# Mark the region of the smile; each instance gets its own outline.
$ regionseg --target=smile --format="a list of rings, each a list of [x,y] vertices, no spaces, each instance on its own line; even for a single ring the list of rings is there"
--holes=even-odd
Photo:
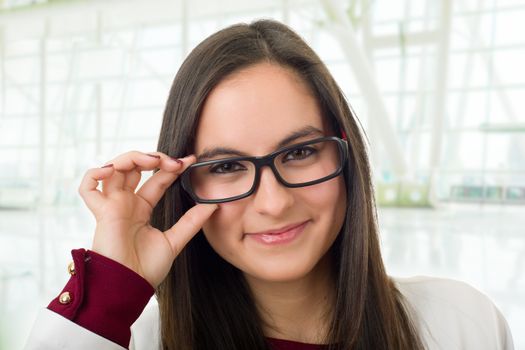
[[[288,243],[292,241],[303,232],[304,228],[309,220],[296,224],[290,225],[283,228],[277,230],[273,230],[265,231],[254,233],[247,233],[246,236],[260,243],[270,245],[283,244]]]

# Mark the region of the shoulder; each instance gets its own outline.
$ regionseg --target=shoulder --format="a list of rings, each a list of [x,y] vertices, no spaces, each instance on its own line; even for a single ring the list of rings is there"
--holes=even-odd
[[[466,283],[460,281],[449,279],[420,276],[408,278],[394,278],[393,280],[397,288],[403,295],[413,306],[417,306],[421,309],[438,306],[447,310],[454,310],[462,313],[466,315],[493,310],[494,306],[490,299],[476,289]]]
[[[407,307],[419,329],[420,333],[430,349],[513,349],[512,340],[507,324],[501,313],[487,296],[466,283],[449,279],[418,276],[410,278],[392,278],[399,292],[404,296]]]

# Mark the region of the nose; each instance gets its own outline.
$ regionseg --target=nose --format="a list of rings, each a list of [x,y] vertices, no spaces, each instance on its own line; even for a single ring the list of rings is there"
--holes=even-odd
[[[253,196],[253,203],[256,211],[262,214],[273,216],[278,216],[286,212],[286,210],[292,206],[294,198],[290,191],[291,189],[286,187],[279,182],[272,171],[272,169],[268,167],[262,167],[260,175],[260,180],[257,188]]]

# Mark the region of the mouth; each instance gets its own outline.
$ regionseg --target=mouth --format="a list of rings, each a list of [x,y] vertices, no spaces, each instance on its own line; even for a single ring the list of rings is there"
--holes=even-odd
[[[298,236],[302,233],[309,220],[303,222],[289,225],[278,229],[244,234],[249,238],[261,243],[269,245],[282,244],[290,242],[294,240]]]

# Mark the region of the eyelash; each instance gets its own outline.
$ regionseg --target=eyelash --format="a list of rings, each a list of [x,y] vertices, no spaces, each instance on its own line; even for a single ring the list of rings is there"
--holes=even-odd
[[[309,157],[317,152],[316,148],[310,147],[303,147],[299,148],[293,149],[285,153],[282,159],[282,163],[285,163],[289,161],[298,160],[302,160]],[[247,169],[240,164],[236,162],[224,162],[226,163],[221,163],[214,165],[210,167],[209,172],[213,174],[223,174],[236,172],[240,171],[244,171]],[[297,158],[294,157],[294,152],[296,152],[299,151],[303,153],[306,152],[306,155],[302,155]],[[235,168],[229,171],[224,169],[225,166]],[[288,159],[290,155],[295,158]]]
[[[224,162],[226,163],[221,163],[214,165],[211,168],[210,166],[209,172],[214,174],[229,173],[237,171],[242,171],[246,170],[246,168],[240,164],[236,162]],[[237,170],[239,169],[232,171],[216,171],[219,169],[223,169],[225,165],[231,165],[240,167],[243,169]]]
[[[300,160],[304,159],[308,157],[317,152],[317,151],[315,148],[311,147],[301,147],[303,148],[298,148],[290,150],[289,152],[285,153],[283,158],[283,162],[290,161],[286,158],[288,158],[288,155],[290,155],[297,151],[306,151],[310,152],[305,156],[302,156],[298,159]],[[293,160],[298,160],[296,159],[290,159]]]

